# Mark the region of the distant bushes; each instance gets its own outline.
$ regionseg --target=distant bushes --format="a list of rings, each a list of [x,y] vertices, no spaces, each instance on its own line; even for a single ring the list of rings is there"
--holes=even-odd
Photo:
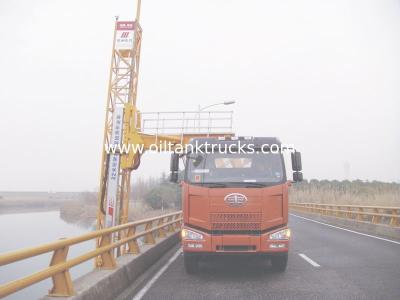
[[[145,200],[148,205],[154,209],[178,208],[182,207],[181,206],[181,202],[180,191],[177,186],[169,183],[161,183],[159,186],[148,192],[145,196]]]
[[[376,181],[366,181],[356,180],[352,181],[346,180],[342,181],[334,180],[319,180],[313,179],[308,181],[306,180],[300,183],[294,183],[290,190],[289,202],[305,202],[335,204],[370,205],[387,206],[400,206],[400,183],[388,183]],[[139,201],[147,205],[152,209],[181,209],[181,193],[179,185],[170,183],[166,175],[164,174],[158,178],[141,179],[135,180],[132,189],[132,195],[133,201]]]
[[[290,192],[290,202],[303,202],[322,203],[341,204],[368,205],[393,206],[400,206],[400,184],[396,183],[388,183],[376,181],[369,182],[358,180],[350,181],[346,180],[342,181],[332,180],[333,181],[323,180],[318,180],[312,179],[312,180],[294,184]]]
[[[178,184],[170,183],[164,172],[161,177],[156,179],[152,178],[145,180],[138,180],[132,188],[133,196],[134,200],[140,201],[141,200],[148,205],[153,209],[168,209],[172,208],[179,209],[181,208],[181,190]]]
[[[322,180],[311,180],[293,184],[290,190],[290,196],[289,201],[294,202],[305,202],[335,204],[372,205],[385,206],[400,206],[400,184],[396,183],[387,183],[375,181],[370,182],[366,182],[359,180],[352,181]],[[181,209],[181,191],[180,186],[169,182],[166,174],[162,174],[159,178],[149,178],[145,179],[141,178],[134,179],[131,189],[131,201],[129,209],[129,221],[138,220],[174,211]],[[60,216],[67,221],[88,226],[95,223],[96,215],[98,207],[97,200],[98,195],[94,192],[83,192],[78,194],[75,201],[67,201],[61,207]]]

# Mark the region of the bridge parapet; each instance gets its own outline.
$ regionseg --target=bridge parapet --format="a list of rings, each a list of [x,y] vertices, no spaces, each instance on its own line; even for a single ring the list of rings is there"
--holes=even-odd
[[[289,203],[289,208],[299,214],[305,214],[315,220],[324,222],[333,225],[337,225],[357,230],[364,233],[382,236],[397,240],[400,240],[400,207],[372,206],[350,205],[330,204],[308,203]]]
[[[71,238],[65,238],[50,243],[6,253],[0,255],[0,266],[9,264],[49,252],[53,252],[52,258],[48,267],[35,273],[20,279],[6,283],[0,287],[0,298],[4,297],[36,283],[51,277],[52,278],[53,286],[49,292],[49,296],[66,297],[72,296],[76,294],[73,282],[69,273],[69,269],[73,267],[96,257],[100,257],[102,261],[102,269],[117,269],[119,260],[115,260],[115,251],[123,255],[119,258],[128,257],[132,259],[136,256],[140,256],[141,248],[147,250],[156,248],[151,246],[168,239],[173,236],[177,236],[175,232],[181,227],[182,215],[182,211],[176,212],[156,217],[129,223],[95,231]],[[68,251],[71,246],[95,239],[99,239],[100,243],[96,249],[68,260]],[[144,239],[144,248],[138,242],[140,238]],[[117,236],[124,236],[119,240]]]
[[[371,206],[351,205],[330,204],[308,203],[289,203],[289,207],[293,209],[301,211],[314,213],[356,220],[366,222],[370,222],[374,224],[388,224],[391,226],[397,227],[400,226],[400,207]]]

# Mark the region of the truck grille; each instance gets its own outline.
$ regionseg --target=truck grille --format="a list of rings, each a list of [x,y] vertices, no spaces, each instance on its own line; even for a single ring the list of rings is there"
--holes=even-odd
[[[261,213],[212,213],[210,215],[211,225],[211,229],[221,231],[225,230],[230,231],[242,231],[246,230],[255,231],[261,229]]]
[[[256,246],[252,245],[217,245],[216,250],[219,251],[239,251],[243,252],[254,251],[256,250]]]

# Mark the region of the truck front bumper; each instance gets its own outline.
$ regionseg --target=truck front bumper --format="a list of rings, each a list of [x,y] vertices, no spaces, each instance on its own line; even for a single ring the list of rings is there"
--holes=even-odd
[[[259,234],[211,234],[185,226],[184,225],[183,230],[189,230],[201,235],[201,238],[193,239],[189,239],[187,236],[182,238],[182,247],[184,252],[191,253],[201,252],[204,253],[270,253],[277,253],[288,252],[289,244],[289,239],[271,239],[271,234],[280,231],[288,229],[288,227],[283,227]]]

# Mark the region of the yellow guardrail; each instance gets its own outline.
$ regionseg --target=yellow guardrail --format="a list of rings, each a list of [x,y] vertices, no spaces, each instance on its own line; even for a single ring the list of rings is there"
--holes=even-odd
[[[49,252],[54,252],[49,267],[28,276],[7,283],[0,286],[0,298],[4,297],[36,283],[51,277],[53,282],[53,286],[49,293],[50,296],[70,296],[74,295],[74,290],[70,274],[69,269],[84,262],[97,257],[101,259],[103,268],[114,268],[116,264],[114,256],[114,249],[119,248],[125,254],[136,254],[140,253],[140,249],[137,238],[144,237],[145,244],[156,244],[155,237],[165,237],[167,232],[175,232],[175,230],[180,229],[182,218],[182,211],[176,212],[156,217],[129,223],[91,232],[75,237],[61,239],[57,241],[37,246],[0,254],[0,266],[9,264]],[[95,239],[99,239],[98,247],[94,250],[71,259],[67,259],[68,251],[70,246]],[[118,235],[123,238],[117,239],[113,239],[113,235]],[[136,232],[137,229],[144,226],[144,231]]]
[[[318,213],[324,215],[332,216],[356,220],[359,221],[370,222],[374,224],[385,224],[390,225],[396,227],[400,226],[400,207],[369,206],[353,205],[326,204],[308,203],[289,203],[289,208],[296,210],[305,212]]]

